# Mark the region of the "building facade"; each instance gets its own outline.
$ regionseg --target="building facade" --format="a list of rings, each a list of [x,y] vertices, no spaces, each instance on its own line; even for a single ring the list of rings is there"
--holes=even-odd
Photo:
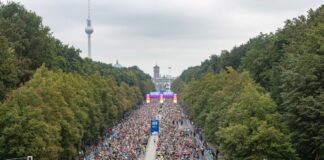
[[[160,67],[157,65],[156,64],[153,68],[154,73],[153,76],[153,82],[155,86],[156,91],[164,91],[171,90],[172,82],[176,79],[170,75],[167,75],[161,76],[160,71]]]

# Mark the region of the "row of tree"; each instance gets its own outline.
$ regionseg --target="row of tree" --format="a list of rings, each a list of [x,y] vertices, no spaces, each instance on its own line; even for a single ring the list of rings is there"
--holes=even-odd
[[[219,131],[218,127],[220,122],[213,120],[214,114],[229,114],[223,116],[237,116],[233,107],[242,107],[234,99],[232,103],[226,99],[234,95],[239,97],[244,96],[241,91],[235,90],[229,90],[229,94],[216,92],[220,89],[214,89],[219,85],[214,83],[222,83],[208,74],[213,73],[219,80],[232,74],[219,73],[228,66],[232,66],[236,70],[245,74],[249,73],[253,80],[270,93],[271,97],[275,103],[264,102],[254,106],[255,100],[245,103],[255,108],[244,108],[239,114],[244,114],[250,109],[262,109],[262,105],[269,106],[275,106],[275,110],[281,114],[279,115],[266,114],[267,116],[282,117],[284,125],[288,126],[288,131],[293,147],[301,159],[324,159],[324,58],[324,7],[323,5],[316,10],[310,10],[307,17],[300,16],[291,20],[287,20],[285,26],[274,33],[266,34],[261,34],[238,47],[234,47],[231,51],[222,51],[221,56],[213,55],[199,66],[188,68],[174,83],[173,88],[180,94],[180,99],[185,105],[187,110],[192,117],[204,130],[209,141],[222,148],[222,153],[226,155],[232,155],[228,159],[238,159],[230,149],[236,148],[236,152],[243,151],[252,147],[237,138],[236,131],[241,130],[240,136],[244,136],[246,127],[239,125],[236,129]],[[229,139],[238,142],[230,147],[226,147],[228,141],[222,139],[221,133],[226,133]],[[195,88],[204,87],[205,76],[206,74],[212,79],[209,86],[197,91]],[[213,113],[210,108],[217,110],[223,110],[223,106],[231,111],[230,112]],[[259,154],[264,154],[266,150],[279,153],[279,150],[270,147]],[[252,100],[259,97],[254,94],[246,93]],[[214,102],[222,95],[224,96],[222,102]],[[260,145],[266,143],[261,141],[253,144]],[[212,98],[198,98],[207,95]],[[243,126],[245,122],[243,119],[239,124]],[[192,97],[198,97],[193,99],[188,98],[188,93]],[[222,121],[227,121],[227,118],[221,117]],[[270,136],[260,137],[266,140]],[[263,132],[271,133],[270,129]],[[246,156],[241,157],[245,157],[251,153],[246,151]],[[226,90],[226,85],[220,87]],[[253,82],[251,86],[257,88]],[[240,100],[249,100],[245,97]],[[250,118],[250,123],[255,123]],[[258,124],[259,128],[263,124]],[[212,127],[216,125],[216,129]],[[220,78],[218,74],[222,75]]]
[[[287,159],[297,159],[296,155],[289,138],[286,134],[287,130],[279,114],[276,110],[276,106],[268,93],[254,82],[247,72],[238,73],[230,67],[217,74],[206,74],[200,80],[191,82],[181,92],[181,99],[189,115],[204,131],[206,138],[210,143],[219,145],[224,159],[234,160],[249,159],[274,159],[278,160]]]
[[[3,5],[0,1],[0,49],[1,53],[0,74],[0,101],[4,100],[7,93],[29,81],[35,71],[44,63],[48,69],[60,69],[67,72],[77,73],[83,75],[90,75],[97,72],[102,76],[113,78],[119,85],[122,81],[131,86],[139,86],[143,95],[152,89],[154,86],[149,75],[146,74],[137,67],[136,66],[128,68],[114,68],[111,64],[107,64],[99,62],[95,62],[87,58],[83,59],[79,56],[80,50],[64,44],[51,35],[50,29],[42,24],[42,19],[33,12],[27,10],[21,5],[13,2],[9,2]]]
[[[44,26],[41,18],[34,13],[27,10],[19,4],[12,2],[5,4],[0,3],[0,159],[26,156],[31,154],[36,159],[71,159],[79,154],[79,152],[87,146],[97,143],[97,138],[104,133],[105,129],[110,126],[127,111],[143,101],[143,95],[154,88],[151,78],[137,67],[123,68],[115,68],[111,65],[93,61],[89,59],[83,59],[79,56],[80,50],[64,44],[52,36],[48,27]]]
[[[23,86],[18,89],[13,91],[10,95],[0,107],[0,129],[1,133],[0,140],[0,157],[17,157],[24,156],[28,154],[33,156],[38,159],[71,159],[78,154],[83,146],[96,143],[98,136],[102,134],[107,127],[121,114],[135,106],[138,102],[142,101],[142,96],[138,87],[131,87],[122,82],[119,86],[114,80],[108,78],[104,78],[97,74],[89,76],[83,76],[73,73],[65,73],[61,71],[51,71],[44,67],[42,67],[37,70],[32,79]]]

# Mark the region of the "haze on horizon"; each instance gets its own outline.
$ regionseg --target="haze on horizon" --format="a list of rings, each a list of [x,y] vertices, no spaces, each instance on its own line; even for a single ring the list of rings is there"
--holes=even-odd
[[[171,1],[161,0],[152,1],[146,0],[91,0],[91,14],[92,22],[94,29],[92,36],[92,60],[108,63],[115,63],[117,59],[124,66],[130,66],[137,65],[143,70],[151,75],[153,74],[153,66],[157,63],[161,68],[161,74],[168,74],[168,66],[172,66],[172,76],[178,76],[185,69],[191,66],[199,65],[203,61],[213,54],[218,54],[224,49],[229,50],[234,47],[246,42],[251,38],[257,35],[261,32],[265,33],[274,32],[284,25],[284,21],[302,15],[306,15],[309,8],[316,9],[321,5],[321,1],[317,0],[301,0],[297,1],[289,0],[284,1],[278,0],[268,0],[264,1],[252,0],[238,1],[240,0],[205,0],[201,1],[191,0],[175,0]],[[84,30],[86,25],[87,11],[87,0],[80,1],[76,0],[68,0],[70,1],[58,0],[54,1],[48,0],[13,0],[19,2],[29,10],[35,11],[35,13],[43,18],[43,24],[50,27],[53,35],[64,43],[69,44],[82,50],[81,57],[87,56],[87,39]]]

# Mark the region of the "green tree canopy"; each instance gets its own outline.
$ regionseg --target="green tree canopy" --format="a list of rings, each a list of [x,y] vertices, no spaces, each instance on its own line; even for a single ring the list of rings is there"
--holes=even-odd
[[[223,159],[236,160],[263,159],[298,159],[289,137],[286,134],[288,131],[276,107],[276,105],[269,95],[259,86],[254,82],[247,72],[239,73],[228,67],[226,71],[222,71],[218,74],[208,74],[199,80],[187,84],[181,92],[181,101],[185,106],[188,113],[198,125],[202,127],[208,141],[220,147]]]

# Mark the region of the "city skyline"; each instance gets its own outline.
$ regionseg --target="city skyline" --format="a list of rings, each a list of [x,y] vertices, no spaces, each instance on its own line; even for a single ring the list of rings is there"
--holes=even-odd
[[[156,62],[160,65],[162,73],[168,73],[168,67],[172,65],[172,76],[178,76],[185,69],[191,66],[199,65],[203,61],[213,54],[220,54],[222,50],[229,50],[234,47],[246,42],[251,38],[258,35],[261,32],[265,33],[274,32],[279,28],[283,27],[285,20],[294,18],[300,15],[306,15],[309,8],[316,9],[321,5],[321,1],[309,1],[305,0],[297,1],[288,0],[283,2],[278,0],[270,1],[264,1],[248,0],[244,2],[232,0],[228,1],[215,1],[211,0],[199,1],[190,0],[166,1],[161,0],[155,1],[142,0],[136,1],[127,0],[115,1],[96,0],[92,2],[92,24],[96,28],[96,32],[92,36],[92,60],[113,64],[118,59],[121,64],[126,67],[136,65],[149,74],[153,75],[152,68]],[[74,0],[68,1],[56,0],[58,1],[40,0],[29,1],[25,0],[15,0],[23,5],[29,10],[34,11],[43,18],[43,24],[50,27],[53,35],[64,43],[69,44],[82,50],[81,57],[87,57],[87,38],[84,32],[84,22],[87,17],[87,1],[78,1]]]

